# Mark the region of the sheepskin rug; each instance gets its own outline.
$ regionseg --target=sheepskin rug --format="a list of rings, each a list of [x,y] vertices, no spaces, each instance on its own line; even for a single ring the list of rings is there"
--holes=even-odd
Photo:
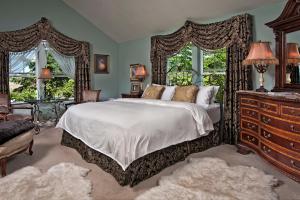
[[[273,189],[278,183],[277,179],[270,175],[266,175],[264,172],[253,167],[241,166],[228,166],[225,161],[217,158],[202,158],[200,159],[190,159],[188,164],[182,168],[178,169],[170,176],[162,177],[159,182],[159,186],[153,188],[140,195],[136,200],[277,200],[278,196]]]
[[[42,173],[39,169],[30,166],[21,169],[7,176],[0,179],[0,199],[3,200],[49,200],[92,200],[91,195],[92,185],[90,181],[84,178],[88,174],[89,170],[75,165],[71,163],[61,163],[50,168],[46,173]]]

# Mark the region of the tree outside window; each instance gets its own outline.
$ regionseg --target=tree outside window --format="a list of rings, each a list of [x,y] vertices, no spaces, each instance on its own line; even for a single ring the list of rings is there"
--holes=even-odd
[[[9,79],[10,88],[11,100],[16,101],[24,101],[28,100],[37,99],[37,91],[36,78],[35,65],[35,61],[30,61],[25,68],[26,68],[26,72],[22,73],[10,73],[10,81]],[[51,71],[53,75],[53,79],[46,81],[47,92],[46,96],[50,99],[68,99],[74,96],[74,85],[75,83],[73,79],[71,79],[63,74],[61,69],[59,65],[55,60],[51,54],[47,54],[47,66]]]
[[[200,78],[200,85],[206,85],[204,86],[214,85],[221,86],[217,95],[217,99],[220,103],[222,101],[224,93],[225,78],[226,64],[226,50],[225,48],[213,51],[200,50],[200,55],[203,58],[196,62],[199,67],[200,65],[200,71],[195,71],[193,68],[193,47],[192,43],[188,43],[184,48],[182,48],[180,52],[173,56],[168,59],[168,69],[167,80],[170,85],[189,85],[193,84],[193,76],[198,76],[198,81]]]

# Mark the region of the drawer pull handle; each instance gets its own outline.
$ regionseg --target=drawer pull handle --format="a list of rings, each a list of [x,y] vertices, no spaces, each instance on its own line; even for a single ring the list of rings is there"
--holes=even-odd
[[[292,167],[297,169],[300,170],[300,167],[297,166],[294,160],[289,161],[291,162]]]
[[[252,123],[247,123],[247,127],[252,130],[255,130],[256,129],[256,125],[250,124]]]
[[[295,126],[293,125],[290,126],[291,131],[296,133],[300,133],[300,131],[296,130]]]
[[[254,112],[246,111],[246,112],[249,116],[254,117],[256,116],[256,113]]]
[[[270,109],[271,107],[270,106],[266,104],[262,104],[262,107],[265,109]]]
[[[292,142],[291,141],[290,145],[292,149],[296,151],[300,151],[300,149],[295,147],[295,144]]]
[[[290,110],[290,113],[293,114],[295,113],[295,110]]]
[[[268,139],[271,138],[272,135],[271,134],[264,131],[263,132],[263,136]]]
[[[271,149],[269,149],[265,146],[263,146],[263,151],[266,153],[270,153],[271,151]]]
[[[268,124],[271,122],[271,119],[263,116],[262,119],[263,123]]]
[[[253,136],[252,138],[249,136],[247,136],[248,141],[253,143],[254,141],[255,143],[255,138]]]

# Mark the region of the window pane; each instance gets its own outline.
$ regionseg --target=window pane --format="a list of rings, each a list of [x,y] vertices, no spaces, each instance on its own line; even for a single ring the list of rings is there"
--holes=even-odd
[[[203,85],[208,85],[220,86],[220,88],[216,98],[219,102],[222,101],[224,93],[225,78],[226,66],[226,48],[225,48],[214,51],[203,51]]]
[[[167,80],[170,86],[171,85],[191,85],[193,80],[192,67],[192,43],[190,43],[180,50],[180,52],[175,55],[170,57],[168,60],[168,69]]]

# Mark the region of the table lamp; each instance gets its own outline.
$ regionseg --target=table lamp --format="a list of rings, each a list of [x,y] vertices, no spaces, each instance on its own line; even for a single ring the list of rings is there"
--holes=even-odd
[[[46,68],[42,68],[39,78],[39,79],[43,79],[44,81],[44,96],[46,100],[46,93],[47,95],[46,90],[46,81],[50,79],[52,79],[52,74],[50,70],[51,69],[44,67]]]
[[[253,65],[256,69],[260,76],[259,80],[260,86],[256,91],[259,92],[268,92],[264,87],[264,78],[263,74],[266,72],[269,65],[277,65],[279,64],[279,60],[274,56],[272,51],[270,47],[270,42],[265,42],[260,41],[256,42],[252,42],[249,53],[247,57],[243,62],[243,65]]]

